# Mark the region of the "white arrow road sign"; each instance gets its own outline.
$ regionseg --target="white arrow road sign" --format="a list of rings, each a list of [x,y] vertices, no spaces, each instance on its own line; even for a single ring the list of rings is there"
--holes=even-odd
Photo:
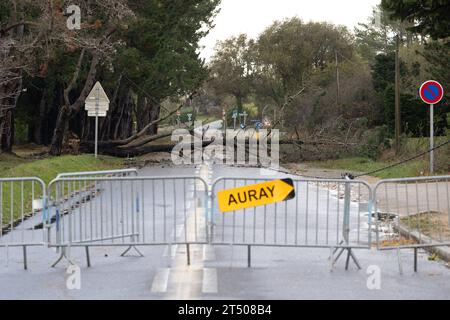
[[[85,110],[88,111],[96,111],[98,109],[100,111],[105,111],[103,112],[109,111],[109,104],[99,103],[98,106],[94,103],[86,103],[85,106]]]
[[[105,117],[107,116],[107,112],[105,111],[100,111],[96,112],[95,110],[93,111],[88,111],[88,116],[91,117]]]

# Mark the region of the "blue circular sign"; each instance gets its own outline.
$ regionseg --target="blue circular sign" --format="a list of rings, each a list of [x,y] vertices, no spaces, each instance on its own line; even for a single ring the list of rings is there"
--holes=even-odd
[[[421,87],[419,91],[421,99],[426,103],[432,105],[439,103],[442,99],[444,95],[444,90],[442,86],[439,82],[431,80],[426,82],[421,86]]]

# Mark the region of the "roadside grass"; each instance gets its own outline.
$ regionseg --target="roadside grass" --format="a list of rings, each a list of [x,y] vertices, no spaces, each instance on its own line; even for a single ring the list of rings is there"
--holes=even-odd
[[[56,157],[50,157],[38,160],[25,159],[12,155],[1,154],[0,157],[0,178],[31,177],[38,177],[42,179],[46,185],[60,173],[67,172],[95,171],[121,168],[123,165],[123,159],[101,156],[96,160],[93,155],[68,156]],[[32,212],[32,200],[42,198],[42,189],[37,182],[12,182],[8,181],[4,182],[0,182],[0,220],[2,223],[8,223],[12,220],[22,218]]]
[[[428,151],[430,146],[430,141],[428,137],[422,137],[420,138],[409,138],[404,141],[404,145],[402,147],[404,152],[412,154]],[[436,146],[448,141],[449,138],[445,136],[441,136],[439,137],[435,137],[435,144]]]
[[[56,177],[59,173],[68,172],[93,171],[113,169],[120,168],[123,164],[123,159],[113,158],[115,157],[100,156],[96,160],[93,155],[86,155],[71,156],[73,155],[57,157],[50,157],[38,160],[30,160],[24,159],[10,155],[0,155],[0,177],[40,177],[46,184]]]
[[[374,171],[398,163],[398,161],[390,160],[392,161],[375,161],[371,159],[362,157],[353,157],[351,158],[346,158],[334,160],[330,160],[309,162],[307,164],[314,167],[325,169],[347,170],[353,172],[364,173]],[[428,162],[425,160],[416,160],[376,173],[372,176],[382,179],[413,177],[424,175],[428,168]]]
[[[1,176],[8,171],[13,168],[19,165],[28,163],[30,161],[29,160],[22,158],[16,156],[11,154],[0,154],[0,176]]]

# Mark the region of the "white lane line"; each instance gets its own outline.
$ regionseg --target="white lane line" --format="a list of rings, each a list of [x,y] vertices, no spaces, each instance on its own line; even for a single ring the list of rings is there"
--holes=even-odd
[[[166,289],[169,288],[168,292],[168,297],[174,299],[196,299],[200,298],[202,293],[211,294],[218,294],[218,273],[217,269],[211,268],[204,268],[204,262],[207,260],[215,260],[215,255],[214,248],[210,246],[195,245],[191,247],[191,266],[186,266],[186,246],[179,246],[175,252],[168,282]],[[195,238],[197,232],[201,232],[206,225],[206,221],[204,203],[199,200],[198,196],[203,190],[205,186],[199,181],[195,181],[190,187],[188,192],[193,194],[187,207],[189,212],[184,232],[187,238]],[[200,176],[207,180],[208,173],[205,169],[205,166],[201,166],[199,172]],[[194,194],[193,190],[197,190],[197,194]],[[179,232],[177,227],[175,232]]]
[[[213,247],[210,245],[203,245],[203,261],[215,261],[216,257],[215,256],[215,252],[214,247]]]
[[[163,256],[165,257],[169,257],[169,255],[173,258],[175,257],[178,249],[178,245],[176,244],[172,245],[167,245],[164,251]],[[180,224],[182,225],[177,225],[175,230],[171,233],[170,239],[173,239],[175,234],[176,240],[180,239],[184,230],[184,224]],[[170,255],[169,253],[170,250]]]
[[[178,245],[173,245],[171,249],[171,258],[174,258],[176,255],[178,249]]]
[[[163,293],[167,292],[169,276],[170,276],[170,269],[168,268],[161,268],[163,269],[159,269],[153,281],[151,292],[156,293]]]
[[[209,268],[204,268],[203,271],[202,292],[205,293],[218,293],[218,282],[217,269]]]
[[[184,224],[180,225],[178,225],[176,229],[176,236],[178,240],[181,236],[184,229]]]
[[[164,253],[164,257],[169,257],[174,258],[176,254],[178,249],[178,245],[176,244],[174,245],[170,245],[166,246]],[[169,253],[170,250],[170,255]]]

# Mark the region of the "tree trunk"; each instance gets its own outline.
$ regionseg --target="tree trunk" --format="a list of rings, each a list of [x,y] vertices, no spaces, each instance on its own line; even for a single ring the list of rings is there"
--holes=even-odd
[[[141,95],[139,95],[137,100],[137,104],[136,108],[137,112],[136,111],[137,130],[140,131],[149,123],[150,123],[149,118],[149,116],[147,98]]]
[[[99,139],[102,141],[108,140],[112,138],[111,132],[112,132],[114,116],[116,115],[118,107],[118,103],[120,90],[122,86],[122,80],[123,76],[121,75],[119,78],[111,100],[110,109],[105,120],[102,124],[100,132]]]
[[[102,154],[125,158],[128,157],[134,157],[156,152],[163,152],[170,153],[174,148],[178,144],[165,144],[161,145],[147,145],[131,148],[122,148],[124,149],[114,147],[110,148],[101,148],[100,151]],[[83,145],[82,147],[82,151],[87,152],[91,152],[93,146]],[[184,144],[183,149],[191,148],[192,151],[197,146],[193,144]],[[204,141],[201,146],[204,148],[210,145],[214,141]]]
[[[80,73],[81,65],[84,55],[84,50],[80,55],[76,70],[74,73],[72,80],[68,87],[64,91],[64,105],[59,111],[53,136],[51,145],[50,154],[57,156],[61,155],[65,136],[69,126],[69,120],[81,111],[84,105],[86,99],[94,84],[97,71],[100,61],[100,57],[99,53],[94,53],[91,62],[89,71],[80,94],[78,96],[77,100],[72,104],[70,104],[69,97],[70,93],[74,88]]]
[[[12,148],[14,140],[14,112],[13,108],[3,112],[3,116],[0,115],[0,152],[5,152],[9,153],[12,152]]]
[[[64,105],[60,110],[58,115],[54,132],[51,145],[50,154],[54,156],[61,156],[64,138],[68,128],[70,117],[70,109],[68,106]]]
[[[158,119],[160,114],[160,110],[161,108],[159,103],[153,102],[148,99],[149,98],[139,96],[137,106],[137,130],[140,131],[144,129],[146,125]],[[158,123],[148,128],[146,133],[149,135],[156,135],[158,132]]]
[[[150,119],[149,123],[152,122],[156,121],[159,117],[161,108],[160,104],[151,104],[150,115]],[[158,133],[158,124],[156,123],[149,128],[148,133],[150,135],[157,135]]]
[[[37,115],[38,116],[33,117],[32,121],[29,126],[29,141],[37,144],[40,145],[44,144],[43,133],[43,128],[46,115],[47,102],[47,98],[45,92],[42,96],[39,107],[39,111]]]
[[[134,104],[132,96],[132,90],[128,87],[123,95],[123,97],[119,100],[118,104],[120,112],[119,111],[118,119],[115,126],[113,139],[125,139],[131,135],[132,135],[132,111],[134,108],[133,104]]]
[[[12,152],[12,147],[14,143],[14,134],[15,130],[14,125],[14,111],[17,104],[18,99],[22,90],[22,82],[21,71],[10,73],[11,78],[16,78],[12,80],[4,80],[3,84],[0,88],[0,148],[1,152]]]

